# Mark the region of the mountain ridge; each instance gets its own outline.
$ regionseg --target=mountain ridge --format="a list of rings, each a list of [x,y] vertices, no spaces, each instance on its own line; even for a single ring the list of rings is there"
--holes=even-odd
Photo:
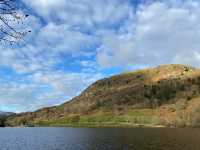
[[[188,115],[191,115],[189,109],[194,101],[196,105],[199,103],[198,98],[200,98],[200,70],[190,66],[175,64],[171,64],[169,65],[161,65],[157,67],[146,69],[130,72],[128,72],[99,80],[92,84],[78,96],[67,102],[61,105],[42,109],[34,112],[20,114],[9,117],[8,118],[6,123],[12,126],[24,124],[28,123],[41,125],[41,123],[50,122],[49,124],[57,124],[60,120],[61,124],[66,124],[65,125],[76,122],[80,124],[83,119],[86,124],[88,119],[88,117],[85,121],[83,116],[91,117],[91,114],[94,118],[92,119],[95,120],[99,114],[105,118],[110,115],[115,118],[117,115],[121,115],[124,121],[125,116],[132,119],[132,125],[136,124],[133,120],[138,120],[137,116],[126,115],[131,112],[135,114],[139,113],[143,114],[142,117],[152,114],[152,118],[157,118],[156,124],[163,125],[177,126],[179,124],[184,124],[184,126],[199,125],[198,116],[195,120],[191,120],[184,122],[187,119],[182,119],[178,113],[181,112],[187,111]],[[174,105],[180,106],[184,104],[185,109],[179,110]],[[103,123],[101,122],[107,123],[114,120],[104,120],[97,121]],[[145,113],[147,109],[150,113]],[[161,119],[162,112],[164,115]],[[164,109],[166,106],[167,110]]]
[[[10,112],[0,111],[0,116],[8,116],[13,114],[15,113]]]

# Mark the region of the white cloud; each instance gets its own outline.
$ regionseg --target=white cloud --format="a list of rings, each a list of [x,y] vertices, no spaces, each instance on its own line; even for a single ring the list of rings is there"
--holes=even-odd
[[[161,63],[188,63],[191,65],[199,66],[199,59],[197,59],[195,54],[199,53],[200,49],[200,15],[199,11],[200,5],[197,1],[188,1],[179,3],[154,2],[149,5],[143,5],[139,7],[136,13],[136,17],[134,23],[131,19],[123,31],[127,31],[119,34],[110,35],[112,37],[103,36],[103,46],[99,51],[97,57],[99,63],[103,66],[115,66],[127,64],[138,65],[138,64],[142,65],[146,64],[151,65],[157,65]],[[185,59],[177,59],[182,57],[183,55]]]
[[[129,2],[128,1],[118,0],[92,0],[94,1],[86,0],[67,0],[69,1],[63,0],[33,0],[24,0],[25,4],[27,4],[27,6],[31,7],[35,10],[38,15],[42,16],[45,20],[50,21],[55,21],[55,20],[77,28],[78,29],[82,30],[86,29],[91,30],[95,27],[106,26],[110,26],[120,24],[122,20],[131,17],[133,14],[133,7],[131,7]]]
[[[0,95],[1,95],[0,100],[0,104],[3,106],[10,106],[9,110],[15,108],[13,109],[20,111],[32,111],[42,107],[50,106],[60,104],[68,100],[77,95],[85,88],[90,84],[103,76],[100,74],[95,75],[87,73],[77,73],[55,72],[38,72],[27,77],[23,77],[23,80],[11,81],[7,81],[6,83],[1,80]]]
[[[47,16],[53,14],[51,13],[56,11],[57,14],[59,10],[61,12],[62,12],[64,8],[64,7],[66,4],[67,3],[66,0],[55,0],[57,1],[53,0],[24,0],[24,3],[28,5],[29,6],[33,7],[36,11],[40,12],[41,15]]]
[[[127,35],[126,36],[113,33],[105,34],[105,32],[102,36],[102,41],[103,45],[98,49],[97,58],[97,60],[101,65],[105,67],[109,67],[123,65],[127,65],[133,60],[135,55],[133,55],[134,53],[133,49],[135,45],[133,44],[135,44],[132,38]]]
[[[12,48],[1,46],[0,57],[0,66],[11,68],[17,75],[24,79],[24,81],[5,81],[0,88],[0,104],[9,105],[13,102],[13,107],[18,107],[18,110],[28,110],[29,107],[32,110],[40,107],[57,104],[69,99],[79,93],[90,83],[106,75],[101,72],[103,67],[107,67],[112,68],[113,66],[127,68],[140,68],[138,67],[157,65],[163,63],[182,63],[200,66],[200,3],[194,0],[149,1],[143,0],[136,10],[129,0],[95,0],[91,1],[87,0],[24,0],[25,4],[33,9],[37,15],[42,17],[42,21],[36,16],[30,16],[25,25],[31,27],[32,34],[27,36],[25,44],[21,46]]]
[[[37,42],[38,46],[42,47],[42,48],[52,52],[75,52],[86,49],[92,45],[96,42],[94,37],[84,34],[80,32],[75,31],[71,31],[65,24],[60,25],[56,25],[52,23],[49,23],[49,24],[41,29],[37,37]]]
[[[54,66],[63,61],[63,58],[60,58],[60,56],[65,55],[78,56],[85,55],[85,56],[92,52],[88,52],[87,49],[91,47],[98,42],[94,37],[75,31],[69,30],[66,26],[62,25],[57,25],[50,23],[43,27],[39,25],[35,25],[32,30],[33,30],[35,26],[40,26],[40,28],[37,32],[33,33],[29,39],[26,39],[27,43],[26,45],[20,47],[16,47],[12,48],[1,46],[0,49],[2,49],[0,52],[0,66],[5,66],[10,67],[14,70],[19,73],[30,73],[39,71],[44,70],[51,70]]]

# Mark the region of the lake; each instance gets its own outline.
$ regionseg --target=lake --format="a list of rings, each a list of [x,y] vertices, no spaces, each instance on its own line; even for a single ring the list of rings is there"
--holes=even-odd
[[[200,150],[200,129],[178,129],[156,128],[0,128],[0,150]]]

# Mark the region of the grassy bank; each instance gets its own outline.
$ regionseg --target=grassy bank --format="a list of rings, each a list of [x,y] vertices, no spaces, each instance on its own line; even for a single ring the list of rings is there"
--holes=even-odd
[[[130,111],[124,115],[122,114],[115,114],[110,112],[104,113],[97,113],[89,115],[73,115],[65,117],[61,119],[47,120],[37,121],[33,122],[34,125],[39,126],[59,126],[63,127],[67,126],[80,127],[121,127],[143,127],[141,126],[155,127],[159,126],[160,119],[159,121],[159,119],[155,114],[154,110],[144,110],[140,111],[136,110],[134,111]]]

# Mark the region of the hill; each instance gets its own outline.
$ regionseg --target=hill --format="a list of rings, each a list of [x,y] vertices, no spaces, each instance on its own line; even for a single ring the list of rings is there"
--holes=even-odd
[[[177,126],[199,126],[200,120],[200,70],[189,66],[172,64],[174,65],[162,65],[155,68],[151,68],[132,72],[125,73],[100,80],[94,83],[90,86],[78,96],[67,102],[59,106],[41,109],[35,112],[24,113],[8,117],[6,124],[12,126],[29,124],[49,126],[50,125],[58,126],[79,125],[81,126],[86,125],[101,125],[129,125],[127,126],[143,125],[156,126],[154,125]]]
[[[0,111],[0,127],[4,127],[6,125],[4,124],[7,117],[11,115],[15,115],[13,114],[15,113],[7,112]]]
[[[3,116],[9,116],[15,114],[11,112],[6,112],[0,111],[0,117]]]

